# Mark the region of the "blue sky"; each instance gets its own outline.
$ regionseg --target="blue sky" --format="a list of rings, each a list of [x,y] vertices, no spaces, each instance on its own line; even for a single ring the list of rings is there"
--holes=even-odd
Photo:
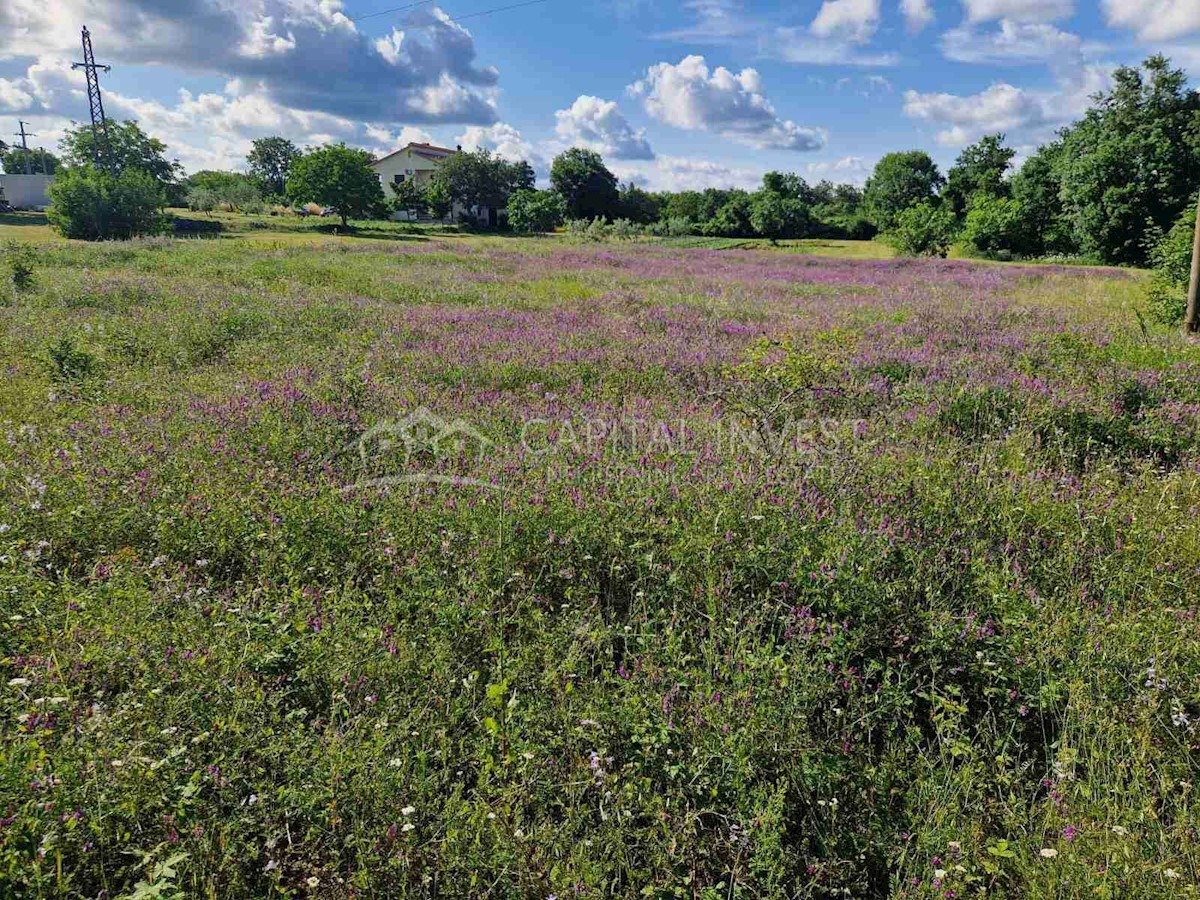
[[[598,0],[588,5],[555,0],[453,21],[520,0],[440,0],[377,16],[405,0],[5,0],[0,9],[0,129],[6,138],[23,118],[39,134],[33,143],[53,147],[68,121],[87,117],[81,76],[71,71],[81,23],[92,29],[98,57],[115,68],[103,81],[110,116],[137,119],[189,168],[238,168],[252,137],[281,133],[304,145],[337,139],[383,153],[413,139],[491,148],[506,156],[528,158],[542,171],[555,153],[573,144],[599,149],[617,174],[654,188],[751,185],[770,168],[796,171],[808,178],[862,182],[882,152],[923,146],[947,166],[966,143],[999,130],[1024,154],[1086,108],[1088,95],[1105,87],[1112,68],[1164,51],[1200,81],[1200,0],[805,0],[801,2]]]

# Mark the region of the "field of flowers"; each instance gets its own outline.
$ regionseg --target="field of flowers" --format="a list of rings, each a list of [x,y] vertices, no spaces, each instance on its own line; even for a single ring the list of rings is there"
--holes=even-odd
[[[411,235],[406,239],[152,241],[118,246],[41,245],[0,310],[0,896],[7,898],[742,898],[1189,897],[1200,881],[1200,349],[1140,319],[1141,277],[1116,271],[938,261],[831,259],[786,252]]]

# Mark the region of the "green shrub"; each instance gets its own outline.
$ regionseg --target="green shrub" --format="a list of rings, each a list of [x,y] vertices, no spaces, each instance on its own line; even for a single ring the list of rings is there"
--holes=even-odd
[[[136,169],[126,169],[117,177],[89,165],[61,171],[48,189],[52,203],[48,211],[48,218],[51,225],[66,237],[90,241],[124,239],[162,232],[167,224],[161,211],[165,201],[159,184],[147,173]]]
[[[562,223],[566,212],[566,205],[561,195],[553,191],[519,190],[510,195],[507,206],[509,224],[515,231],[527,233],[552,231]]]
[[[35,251],[30,245],[15,242],[8,242],[0,255],[0,261],[2,265],[0,272],[11,285],[14,293],[22,293],[31,290],[35,284]]]
[[[98,367],[95,357],[90,353],[76,346],[74,340],[68,336],[64,336],[47,350],[47,358],[52,379],[60,382],[75,383],[83,381],[95,374]]]
[[[895,226],[888,236],[890,244],[901,254],[908,256],[930,256],[945,257],[955,237],[956,225],[953,213],[948,206],[923,202],[902,211],[897,218]]]
[[[1190,274],[1196,216],[1196,209],[1194,205],[1182,213],[1171,229],[1151,250],[1151,262],[1155,272],[1147,287],[1147,304],[1151,316],[1163,324],[1174,325],[1182,321],[1186,308],[1186,295]]]
[[[1021,204],[1017,200],[980,192],[973,195],[970,200],[961,238],[971,252],[990,257],[1023,253],[1026,248],[1024,233],[1026,229]]]

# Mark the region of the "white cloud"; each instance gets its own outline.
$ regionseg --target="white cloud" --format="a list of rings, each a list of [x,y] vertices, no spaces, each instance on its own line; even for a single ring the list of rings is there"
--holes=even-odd
[[[915,33],[920,31],[934,20],[934,14],[930,0],[901,0],[900,7],[910,31]]]
[[[810,26],[811,32],[819,37],[831,37],[838,38],[854,43],[863,43],[870,39],[878,27],[880,16],[880,0],[825,0]]]
[[[610,168],[622,182],[630,182],[646,189],[670,191],[693,190],[703,190],[707,188],[738,188],[753,190],[759,187],[763,172],[756,168],[729,166],[706,159],[679,157],[659,156],[651,162],[630,162],[614,164]]]
[[[9,112],[20,112],[28,109],[33,105],[34,99],[32,95],[16,82],[11,80],[0,78],[0,111]]]
[[[404,147],[411,143],[434,143],[433,135],[423,129],[412,126],[405,126],[395,132],[385,127],[369,125],[364,128],[367,149],[378,157],[386,155]]]
[[[827,180],[837,183],[846,183],[862,186],[873,171],[873,164],[869,165],[863,157],[857,156],[847,156],[836,160],[824,161],[808,163],[805,168],[805,173],[809,180]]]
[[[524,139],[520,131],[506,123],[498,123],[487,127],[469,126],[455,141],[466,150],[471,151],[479,149],[486,149],[509,161],[528,161],[538,169],[542,161],[542,154]]]
[[[581,94],[570,107],[556,112],[556,134],[570,145],[585,147],[615,159],[652,159],[654,154],[643,130],[635,130],[620,111],[616,102]]]
[[[981,22],[1004,19],[1016,21],[1051,21],[1071,16],[1074,11],[1074,0],[962,0],[969,22]]]
[[[785,25],[746,10],[740,0],[685,0],[683,6],[695,15],[694,21],[654,37],[694,45],[729,46],[758,57],[798,64],[874,66],[894,65],[898,60],[897,54],[865,51],[860,45],[859,33],[869,37],[868,29],[853,26],[854,11],[862,12],[862,8],[878,8],[879,0],[831,0],[818,11],[820,33],[809,27]],[[917,6],[929,0],[910,0]]]
[[[281,106],[380,122],[446,122],[486,124],[495,121],[494,96],[498,73],[493,67],[477,65],[473,36],[435,5],[405,12],[403,24],[376,41],[359,32],[342,11],[342,0],[256,0],[244,4],[222,0],[45,0],[5,0],[0,6],[0,60],[40,56],[64,57],[78,54],[78,23],[88,22],[100,61],[121,64],[158,64],[196,73],[238,79]]]
[[[1057,90],[1030,90],[1002,82],[994,84],[981,93],[966,96],[947,93],[922,93],[911,90],[904,94],[904,111],[909,117],[927,121],[941,127],[935,136],[938,142],[947,146],[961,147],[986,134],[1001,132],[1020,138],[1022,134],[1038,133],[1038,137],[1049,137],[1042,134],[1076,119],[1088,108],[1091,95],[1107,88],[1109,81],[1107,67],[1090,65],[1071,70],[1060,81]]]
[[[1076,35],[1063,31],[1048,23],[1024,23],[1003,19],[995,30],[984,30],[968,25],[945,31],[940,40],[943,54],[950,60],[971,63],[1025,63],[1046,62],[1058,65],[1081,61],[1084,46],[1082,40]]]
[[[1200,32],[1200,2],[1196,0],[1103,0],[1102,4],[1109,24],[1134,30],[1142,40],[1154,41],[1175,39],[1193,32]]]
[[[645,109],[655,119],[681,129],[710,131],[743,144],[762,149],[770,148],[803,151],[818,149],[826,143],[826,133],[820,129],[800,126],[791,121],[780,118],[764,94],[761,77],[755,69],[747,68],[736,74],[720,65],[710,72],[703,56],[693,55],[684,58],[677,66],[664,62],[650,67],[645,78],[629,86],[630,94],[642,98]]]

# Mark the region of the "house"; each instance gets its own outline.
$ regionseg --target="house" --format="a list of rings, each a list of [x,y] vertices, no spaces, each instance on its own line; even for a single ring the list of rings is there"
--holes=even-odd
[[[413,142],[400,149],[375,161],[371,166],[380,179],[386,197],[391,200],[394,196],[391,186],[410,180],[423,190],[429,187],[433,174],[442,161],[457,152],[461,152],[461,147],[451,149],[426,143]],[[471,217],[481,224],[496,226],[506,215],[506,210],[483,207],[470,210],[456,203],[448,218],[449,222]],[[393,219],[404,221],[412,219],[410,212],[400,211],[392,215]],[[427,214],[423,212],[417,218],[425,218]]]
[[[54,177],[43,174],[10,174],[0,174],[0,206],[6,204],[15,209],[26,209],[43,210],[49,205],[48,188]]]

